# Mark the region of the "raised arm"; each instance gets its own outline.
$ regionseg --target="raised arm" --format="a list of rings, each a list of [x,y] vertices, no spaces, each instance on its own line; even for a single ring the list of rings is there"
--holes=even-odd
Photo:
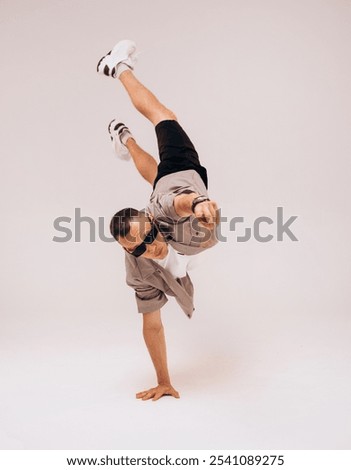
[[[137,393],[135,397],[144,400],[152,399],[154,401],[165,395],[170,395],[176,398],[180,397],[178,392],[172,387],[168,370],[167,360],[166,345],[163,325],[161,319],[161,313],[160,309],[155,311],[143,314],[143,336],[154,366],[156,373],[158,385],[156,387]]]
[[[212,200],[199,203],[195,205],[194,212],[192,212],[192,206],[194,199],[200,196],[200,194],[195,192],[188,194],[182,194],[175,196],[173,204],[176,212],[178,216],[185,217],[193,215],[198,219],[200,224],[209,229],[213,229],[219,222],[218,209],[216,202]]]

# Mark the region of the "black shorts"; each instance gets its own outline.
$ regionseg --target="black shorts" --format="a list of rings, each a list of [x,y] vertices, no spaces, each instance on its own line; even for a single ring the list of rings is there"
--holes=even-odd
[[[180,171],[192,169],[198,172],[208,190],[208,181],[206,168],[200,164],[199,158],[194,146],[185,132],[176,120],[164,120],[157,124],[155,128],[158,144],[160,160],[158,167],[158,171],[153,186],[154,190],[158,180],[164,176],[170,174]]]

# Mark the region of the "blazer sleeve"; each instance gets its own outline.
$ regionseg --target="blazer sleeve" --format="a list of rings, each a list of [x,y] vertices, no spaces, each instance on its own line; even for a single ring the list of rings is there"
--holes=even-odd
[[[165,305],[168,300],[164,292],[160,290],[153,286],[144,284],[137,284],[127,280],[127,284],[131,287],[134,288],[137,307],[139,313],[147,313],[152,312],[158,310]]]

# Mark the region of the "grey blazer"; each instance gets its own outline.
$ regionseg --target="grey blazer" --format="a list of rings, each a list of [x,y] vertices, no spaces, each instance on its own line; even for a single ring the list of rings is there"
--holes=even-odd
[[[160,265],[151,259],[141,257],[136,258],[126,252],[125,261],[127,274],[126,279],[127,284],[134,289],[138,312],[143,313],[151,312],[160,309],[168,300],[167,295],[173,296],[187,316],[191,318],[194,309],[193,300],[194,288],[191,280],[188,274],[184,277],[175,279],[171,274]]]
[[[163,233],[168,243],[177,251],[186,255],[194,255],[218,244],[217,230],[210,231],[199,225],[197,220],[194,216],[184,217],[177,216],[173,204],[174,197],[179,194],[193,192],[208,196],[206,188],[199,174],[194,170],[183,170],[163,177],[158,181],[150,197],[150,201],[144,210],[152,214]],[[184,277],[175,279],[171,274],[160,265],[151,259],[140,257],[134,257],[125,251],[126,281],[135,291],[135,296],[139,313],[151,312],[159,309],[168,301],[167,295],[173,296],[186,315],[190,318],[195,310],[193,301],[194,287],[188,274]]]

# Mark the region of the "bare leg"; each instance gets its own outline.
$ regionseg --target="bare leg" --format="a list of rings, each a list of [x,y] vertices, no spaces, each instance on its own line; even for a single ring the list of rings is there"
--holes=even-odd
[[[133,159],[135,165],[137,169],[143,178],[147,180],[152,186],[157,174],[157,163],[155,159],[149,154],[140,147],[133,138],[129,138],[126,143],[126,147],[127,147]]]
[[[170,110],[160,103],[153,93],[148,90],[145,86],[141,84],[131,71],[127,70],[127,71],[122,72],[119,78],[129,95],[136,109],[148,119],[156,126],[160,122],[164,120],[177,120],[175,114]]]

